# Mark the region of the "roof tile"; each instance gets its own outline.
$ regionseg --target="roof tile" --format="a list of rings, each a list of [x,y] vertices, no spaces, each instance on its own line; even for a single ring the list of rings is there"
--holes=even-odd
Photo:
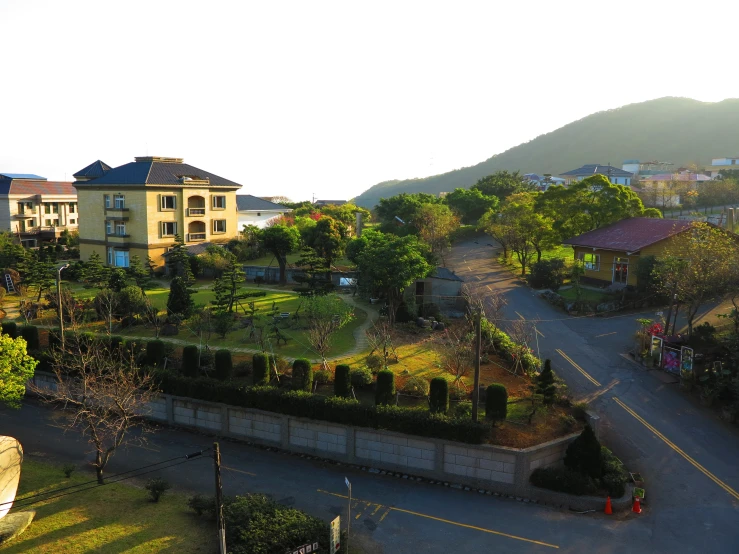
[[[689,229],[692,225],[692,221],[650,218],[632,218],[622,220],[611,225],[590,231],[562,242],[565,244],[600,249],[630,252],[637,252],[646,247]]]

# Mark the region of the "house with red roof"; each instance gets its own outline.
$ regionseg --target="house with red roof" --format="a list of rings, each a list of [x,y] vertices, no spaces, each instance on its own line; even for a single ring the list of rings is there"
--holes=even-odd
[[[77,193],[71,182],[52,182],[41,176],[30,174],[0,173],[0,231],[8,231],[19,237],[25,247],[35,247],[46,241],[55,241],[64,230],[77,230],[79,223],[79,212],[77,202]]]
[[[584,277],[585,281],[595,284],[618,287],[629,285],[637,286],[637,267],[640,259],[649,256],[660,258],[668,247],[673,247],[682,234],[690,230],[692,225],[692,221],[651,218],[628,218],[563,241],[573,247],[575,258],[583,262],[585,272]]]

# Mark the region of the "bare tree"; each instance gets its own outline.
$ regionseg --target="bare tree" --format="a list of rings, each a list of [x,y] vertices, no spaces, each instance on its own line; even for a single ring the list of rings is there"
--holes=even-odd
[[[160,337],[161,330],[166,320],[164,316],[156,306],[154,306],[150,299],[144,295],[143,304],[141,315],[145,322],[152,327],[155,333],[155,339]]]
[[[52,352],[52,368],[57,380],[54,387],[47,388],[33,385],[32,389],[47,402],[67,413],[67,427],[82,433],[93,447],[95,458],[93,465],[96,471],[98,483],[104,484],[103,472],[108,462],[118,448],[125,444],[143,440],[142,435],[132,436],[131,431],[137,428],[148,430],[142,418],[149,410],[149,404],[156,393],[151,377],[143,372],[136,364],[135,353],[132,349],[116,347],[115,353],[99,339],[74,334],[66,341],[64,350],[57,349]]]
[[[507,330],[513,344],[513,350],[514,364],[511,372],[518,375],[519,369],[525,373],[525,368],[523,367],[522,360],[523,355],[531,353],[532,347],[535,343],[536,339],[536,324],[538,320],[525,320],[524,319],[511,321]]]
[[[495,333],[500,329],[500,324],[505,317],[504,309],[508,305],[504,295],[495,289],[491,290],[485,291],[480,287],[475,287],[466,283],[463,287],[462,293],[467,302],[468,310],[468,318],[472,324],[474,314],[480,311],[482,318],[482,352],[496,351],[494,340]]]
[[[336,295],[324,295],[309,298],[306,303],[306,318],[308,325],[307,339],[312,348],[321,356],[324,367],[328,369],[326,357],[331,347],[334,334],[354,318],[354,309]]]
[[[447,328],[440,336],[434,346],[436,351],[440,358],[441,364],[443,368],[454,377],[453,385],[459,388],[463,387],[463,379],[467,374],[473,365],[474,361],[474,356],[473,347],[465,334],[459,330]]]
[[[398,356],[393,343],[393,328],[388,319],[384,318],[380,318],[374,322],[372,326],[368,328],[365,332],[370,349],[370,356],[379,351],[383,361],[383,368],[387,368],[390,357],[394,357],[395,361],[398,362]]]

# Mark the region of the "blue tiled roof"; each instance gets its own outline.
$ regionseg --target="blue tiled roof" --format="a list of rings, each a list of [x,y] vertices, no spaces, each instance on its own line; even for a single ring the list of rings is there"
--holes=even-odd
[[[111,170],[111,167],[100,160],[98,160],[87,166],[73,175],[77,179],[84,178],[88,179],[92,179],[100,177],[106,173],[107,171]]]
[[[239,184],[185,163],[173,163],[145,160],[139,160],[108,170],[104,175],[83,183],[87,185],[144,185],[148,184],[167,185],[182,185],[181,177],[189,177],[195,180],[203,180],[208,179],[211,186],[224,186],[241,187]]]
[[[27,174],[5,173],[0,173],[0,177],[4,177],[10,179],[16,179],[37,180],[46,180],[46,178],[33,174]]]
[[[608,165],[596,164],[586,164],[580,168],[559,174],[563,176],[587,176],[599,174],[602,175],[616,177],[633,177],[632,173],[623,170],[619,168]]]
[[[288,212],[293,211],[285,206],[256,197],[252,195],[236,195],[237,205],[237,211],[273,211]]]

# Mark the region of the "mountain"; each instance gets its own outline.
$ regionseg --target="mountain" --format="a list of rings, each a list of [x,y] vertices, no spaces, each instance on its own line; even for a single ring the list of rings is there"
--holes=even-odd
[[[370,208],[377,204],[380,198],[392,196],[403,192],[425,192],[430,193],[449,192],[458,187],[468,188],[480,178],[499,170],[520,171],[524,173],[551,173],[555,176],[588,163],[611,164],[619,168],[626,159],[653,160],[672,162],[676,167],[693,163],[707,166],[713,157],[739,155],[739,99],[728,99],[713,104],[685,98],[666,97],[593,114],[496,155],[476,165],[425,178],[386,181],[373,186],[354,199],[357,205]]]

